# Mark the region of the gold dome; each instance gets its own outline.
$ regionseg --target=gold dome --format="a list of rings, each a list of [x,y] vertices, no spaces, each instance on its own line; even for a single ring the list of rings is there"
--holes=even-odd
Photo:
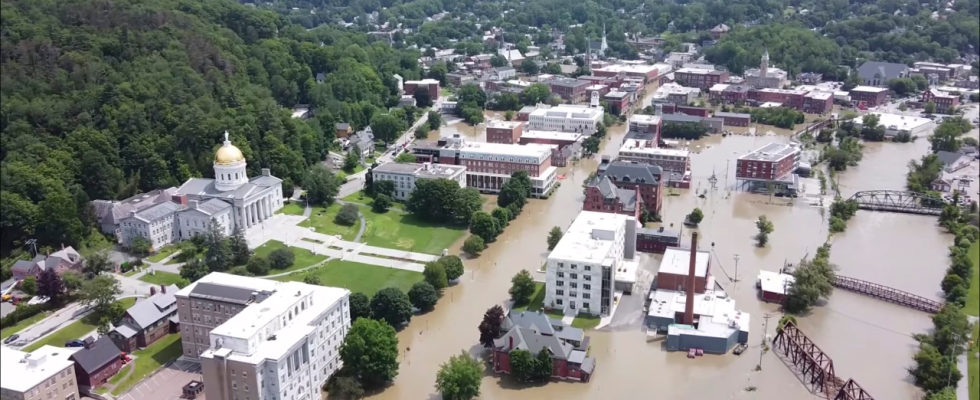
[[[225,136],[225,140],[223,146],[218,149],[215,155],[215,159],[214,163],[218,165],[227,165],[240,163],[246,161],[240,149],[233,145],[231,143],[228,139],[228,134],[226,131]]]

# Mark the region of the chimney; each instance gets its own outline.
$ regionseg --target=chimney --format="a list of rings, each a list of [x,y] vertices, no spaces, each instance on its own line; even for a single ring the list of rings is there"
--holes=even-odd
[[[165,294],[167,291],[167,289],[165,285],[163,284],[160,285],[161,290],[162,291],[160,292]]]
[[[509,339],[509,348],[512,350],[514,347],[513,340],[513,336],[510,336]]]
[[[685,319],[684,323],[690,325],[694,325],[694,315],[693,311],[694,307],[695,285],[696,264],[697,250],[697,242],[698,236],[697,232],[692,232],[689,272],[687,282],[685,312]]]
[[[199,204],[199,201],[197,200],[189,200],[188,203],[189,208],[193,209],[197,209]]]
[[[61,243],[61,249],[64,250],[65,250],[65,246],[64,243]]]
[[[262,168],[261,171],[261,175],[264,176],[271,176],[271,172],[269,168]]]
[[[151,286],[150,289],[150,295],[152,296],[156,294],[156,288],[155,286]]]

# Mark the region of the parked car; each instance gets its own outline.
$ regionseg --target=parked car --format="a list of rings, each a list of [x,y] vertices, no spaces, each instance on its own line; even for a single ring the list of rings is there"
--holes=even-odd
[[[84,341],[75,339],[77,340],[70,340],[66,342],[65,343],[64,347],[84,347]]]
[[[10,336],[3,340],[3,344],[9,344],[15,341],[20,338],[19,334],[14,334]]]

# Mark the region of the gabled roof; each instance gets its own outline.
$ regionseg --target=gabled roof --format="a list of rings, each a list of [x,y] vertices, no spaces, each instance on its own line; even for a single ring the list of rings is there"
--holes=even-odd
[[[106,365],[120,358],[120,350],[108,336],[103,336],[93,343],[89,348],[81,349],[69,357],[74,360],[84,371],[91,374]]]
[[[138,329],[145,329],[158,321],[169,316],[176,308],[176,301],[174,294],[180,289],[175,285],[171,285],[167,287],[166,293],[158,293],[145,300],[139,301],[125,312],[133,319]]]
[[[860,76],[865,79],[873,77],[877,72],[883,79],[891,79],[896,78],[903,74],[908,72],[908,67],[903,64],[874,61],[867,61],[858,68],[859,77]]]
[[[573,349],[571,345],[554,336],[542,335],[530,329],[517,326],[506,333],[503,337],[494,340],[494,344],[495,348],[500,350],[509,351],[516,349],[525,350],[535,355],[539,353],[542,349],[547,349],[554,359],[567,360]],[[511,348],[511,340],[513,340],[513,348]]]
[[[962,157],[964,157],[964,155],[960,153],[956,152],[939,151],[936,154],[939,160],[948,166],[953,164],[958,161]]]
[[[346,130],[350,129],[350,124],[348,123],[336,123],[335,125],[335,129],[338,130]]]
[[[654,184],[658,183],[663,173],[662,167],[645,164],[636,164],[617,161],[613,161],[606,166],[604,171],[600,171],[603,176],[608,176],[613,182],[636,182],[648,184]]]
[[[33,269],[37,264],[36,262],[24,260],[18,260],[12,265],[11,270],[26,273]]]

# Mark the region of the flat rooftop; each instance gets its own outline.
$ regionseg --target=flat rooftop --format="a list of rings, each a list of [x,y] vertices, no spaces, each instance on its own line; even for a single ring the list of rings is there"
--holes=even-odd
[[[683,325],[671,325],[668,329],[668,335],[680,334],[713,337],[730,337],[736,330],[748,332],[750,328],[750,314],[735,309],[735,301],[721,291],[709,290],[702,294],[697,294],[694,299],[694,313],[699,319],[698,327]],[[658,290],[651,293],[649,297],[651,301],[647,315],[664,319],[672,319],[679,313],[683,314],[686,306],[686,296],[685,292]]]
[[[853,92],[857,91],[858,92],[867,92],[876,93],[885,92],[889,90],[890,89],[868,86],[858,86],[853,88],[849,91]]]
[[[760,270],[758,277],[758,283],[762,291],[770,293],[786,294],[790,285],[795,281],[794,277],[791,275],[762,270]]]
[[[711,92],[720,92],[725,90],[730,86],[732,86],[730,84],[718,83],[719,84],[715,84],[708,90]]]
[[[811,98],[821,100],[825,100],[829,99],[833,97],[833,94],[828,92],[817,91],[813,91],[809,93],[804,97]]]
[[[689,150],[674,149],[658,148],[652,140],[632,139],[628,140],[625,140],[619,151],[621,153],[625,151],[628,152],[637,153],[684,158],[689,158],[690,154]]]
[[[670,94],[687,95],[691,93],[701,93],[699,88],[686,87],[676,84],[666,84],[657,89],[657,94],[669,95]]]
[[[599,108],[594,108],[582,105],[560,105],[548,108],[540,108],[535,110],[530,113],[530,118],[538,117],[576,119],[588,119],[597,121],[602,119],[603,109]]]
[[[630,283],[631,284],[637,282],[637,273],[639,266],[638,260],[624,260],[624,262],[616,268],[615,275],[615,281],[618,282]]]
[[[461,158],[468,159],[479,159],[480,156],[485,155],[515,157],[531,157],[535,158],[535,162],[539,162],[544,157],[550,156],[550,148],[542,145],[534,144],[523,145],[515,144],[489,143],[483,142],[465,142],[459,149]]]
[[[583,136],[581,133],[540,130],[529,130],[522,132],[521,138],[535,139],[568,141],[572,142],[580,140]]]
[[[789,89],[765,88],[757,90],[760,92],[767,93],[789,94],[796,95],[806,95],[807,93],[806,91]]]
[[[675,73],[681,73],[701,75],[720,75],[724,73],[724,71],[699,68],[681,68],[677,70],[676,69]]]
[[[0,347],[0,384],[0,388],[21,393],[33,388],[53,377],[57,373],[70,367],[75,363],[67,358],[81,348],[65,348],[45,345],[29,353],[13,349],[6,346]]]
[[[713,114],[713,116],[719,118],[751,118],[751,114],[745,113],[722,112],[717,112]]]
[[[508,129],[513,129],[524,124],[520,121],[510,121],[492,120],[487,122],[486,126],[487,128]]]
[[[600,68],[596,71],[612,72],[617,73],[621,72],[626,73],[634,73],[647,74],[653,71],[659,71],[660,69],[657,65],[635,64],[626,65],[622,64],[615,64]]]
[[[467,167],[448,164],[414,163],[403,163],[389,162],[375,167],[374,171],[395,174],[410,174],[422,178],[447,178],[464,171]]]
[[[175,295],[189,297],[194,288],[200,284],[206,283],[235,288],[246,289],[257,292],[264,291],[275,291],[282,283],[273,280],[242,276],[218,272],[213,272],[178,291]]]
[[[635,114],[629,117],[629,124],[636,124],[657,125],[661,123],[662,119],[660,116],[639,114]]]
[[[664,273],[676,275],[688,275],[690,262],[690,249],[668,247],[663,256],[658,273]],[[711,256],[709,251],[697,251],[695,266],[695,276],[700,277],[706,277]]]
[[[618,230],[624,229],[627,222],[627,216],[618,214],[581,211],[563,235],[559,243],[547,258],[588,263],[602,263],[609,255],[615,240],[615,235]]]
[[[934,123],[934,121],[929,119],[912,116],[873,112],[866,115],[877,115],[879,118],[879,124],[887,129],[891,129],[910,130],[925,126]],[[863,118],[855,118],[855,123],[859,125],[863,123]]]
[[[777,161],[799,152],[799,148],[789,144],[777,143],[770,143],[760,148],[755,150],[748,154],[738,157],[739,160],[772,161]]]

